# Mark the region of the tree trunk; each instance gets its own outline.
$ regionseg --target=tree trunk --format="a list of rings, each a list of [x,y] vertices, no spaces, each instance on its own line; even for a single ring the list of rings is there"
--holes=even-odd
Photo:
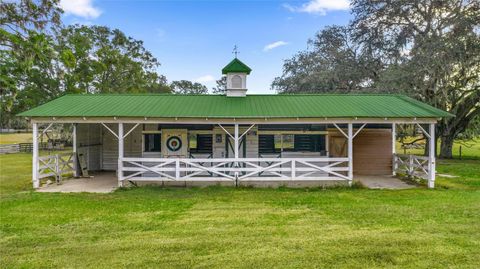
[[[452,159],[453,157],[452,152],[454,140],[454,137],[450,135],[446,136],[442,136],[441,139],[440,158]]]

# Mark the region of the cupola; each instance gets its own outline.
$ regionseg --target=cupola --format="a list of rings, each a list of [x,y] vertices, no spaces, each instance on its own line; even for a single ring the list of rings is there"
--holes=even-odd
[[[222,74],[226,75],[226,96],[231,97],[245,97],[247,90],[246,81],[247,75],[249,75],[252,70],[245,64],[235,57],[233,60],[222,69]]]

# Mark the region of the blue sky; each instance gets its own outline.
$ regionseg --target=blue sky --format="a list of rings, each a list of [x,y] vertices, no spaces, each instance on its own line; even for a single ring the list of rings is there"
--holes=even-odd
[[[250,93],[275,93],[269,88],[272,80],[281,74],[283,61],[289,58],[299,51],[306,49],[308,39],[313,37],[316,32],[331,24],[347,24],[350,18],[347,0],[259,1],[209,1],[205,0],[195,1],[161,1],[147,0],[141,1],[115,0],[62,0],[61,4],[66,12],[63,19],[66,24],[79,23],[104,25],[121,30],[135,39],[143,40],[145,46],[163,64],[158,68],[159,73],[166,75],[169,81],[184,79],[201,82],[210,88],[215,85],[214,79],[221,78],[221,70],[233,57],[232,51],[234,44],[238,46],[240,53],[237,57],[254,69],[246,82]]]

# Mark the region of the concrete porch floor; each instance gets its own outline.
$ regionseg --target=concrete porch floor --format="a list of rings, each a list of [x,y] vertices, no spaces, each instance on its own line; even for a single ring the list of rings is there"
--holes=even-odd
[[[63,180],[60,184],[53,183],[49,185],[40,187],[37,191],[40,192],[62,192],[66,193],[73,192],[79,192],[102,193],[108,193],[114,191],[118,186],[118,182],[116,177],[114,173],[110,172],[102,172],[98,173],[92,174],[93,177],[89,178],[75,178],[67,179]]]
[[[415,185],[408,184],[398,178],[391,175],[374,175],[376,176],[368,175],[358,175],[354,177],[354,181],[360,182],[364,186],[370,189],[404,189],[415,188]]]
[[[114,191],[118,186],[116,175],[112,172],[102,172],[98,173],[94,173],[92,178],[75,178],[63,180],[61,184],[52,183],[52,184],[37,189],[38,192],[65,192],[63,193],[73,192],[108,193]],[[354,181],[360,182],[364,186],[371,189],[404,189],[415,188],[415,186],[408,184],[401,180],[390,175],[376,176],[366,176],[358,175],[354,177]],[[302,185],[302,182],[298,182],[298,184]],[[309,187],[307,183],[304,187]],[[300,185],[295,187],[301,187]]]

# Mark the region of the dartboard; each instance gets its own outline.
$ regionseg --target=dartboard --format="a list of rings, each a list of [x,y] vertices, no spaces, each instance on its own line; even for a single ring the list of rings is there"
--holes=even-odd
[[[173,137],[169,137],[166,142],[166,145],[169,150],[174,152],[179,150],[182,146],[182,142],[180,138],[181,137],[175,136],[171,136]]]

